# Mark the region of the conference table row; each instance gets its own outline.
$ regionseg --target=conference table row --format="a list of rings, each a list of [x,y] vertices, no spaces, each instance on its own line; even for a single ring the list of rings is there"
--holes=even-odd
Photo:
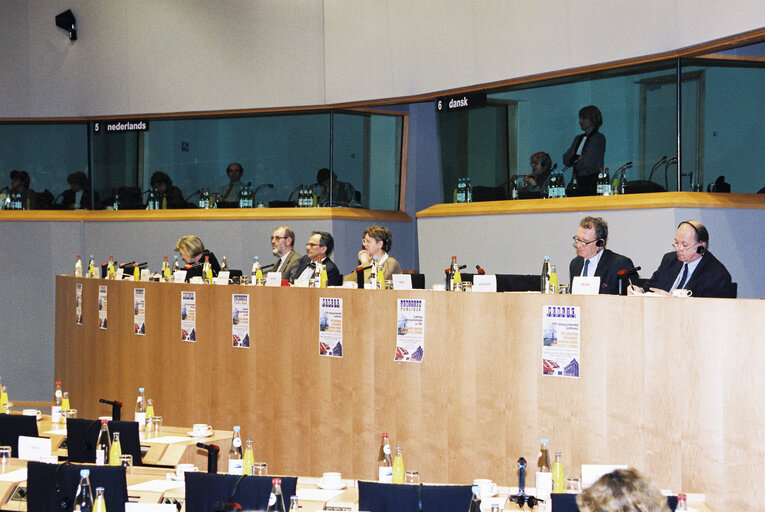
[[[56,376],[83,417],[97,417],[106,413],[98,398],[116,399],[132,405],[140,386],[154,399],[155,410],[169,425],[211,424],[217,430],[240,425],[244,439],[252,439],[256,460],[264,460],[275,474],[299,475],[338,471],[352,479],[375,480],[380,433],[389,432],[392,445],[403,445],[405,467],[418,470],[423,481],[465,485],[477,477],[489,478],[502,485],[516,485],[518,457],[535,462],[541,438],[549,438],[551,451],[562,451],[565,475],[579,477],[582,464],[623,464],[636,467],[669,491],[705,494],[712,509],[756,510],[761,491],[751,481],[750,461],[765,455],[765,441],[749,434],[765,426],[765,410],[759,407],[758,389],[764,384],[765,349],[758,320],[765,315],[765,302],[759,300],[553,295],[534,293],[498,293],[290,288],[114,281],[56,276]],[[343,347],[339,353],[324,348],[327,303],[342,310],[331,317]],[[194,340],[184,340],[183,324],[189,320],[188,293],[194,298]],[[419,356],[401,357],[407,336],[418,338]],[[400,322],[413,304],[419,311],[415,330]],[[245,325],[248,345],[235,337]],[[143,329],[135,329],[137,311],[142,314]],[[100,321],[107,303],[108,325]],[[526,484],[536,485],[532,471]]]

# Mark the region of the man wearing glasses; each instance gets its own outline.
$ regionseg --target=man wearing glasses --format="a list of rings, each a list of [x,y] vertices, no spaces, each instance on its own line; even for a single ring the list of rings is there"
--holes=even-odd
[[[665,254],[659,267],[645,286],[649,291],[663,295],[670,295],[672,290],[679,289],[690,290],[693,297],[704,297],[735,298],[731,277],[725,266],[708,251],[709,235],[703,224],[695,220],[680,222],[676,231],[673,246],[676,251]],[[644,293],[642,288],[631,286],[630,293]]]
[[[318,262],[323,264],[327,273],[327,286],[338,286],[342,285],[342,277],[336,265],[329,257],[333,250],[334,246],[334,241],[331,233],[314,231],[306,246],[306,256],[302,257],[298,266],[291,277],[290,281],[306,281],[311,279],[314,274],[315,264]]]
[[[271,237],[272,252],[278,259],[274,262],[272,270],[281,273],[283,279],[290,279],[290,273],[296,269],[300,262],[300,255],[293,249],[295,240],[295,235],[293,230],[286,226],[280,226],[275,229]]]
[[[608,226],[605,220],[599,217],[588,216],[581,220],[577,233],[573,238],[575,247],[578,255],[570,262],[570,281],[573,286],[574,277],[580,276],[585,277],[600,277],[599,294],[618,294],[618,278],[617,273],[622,270],[632,270],[634,266],[631,259],[605,248],[608,235]]]

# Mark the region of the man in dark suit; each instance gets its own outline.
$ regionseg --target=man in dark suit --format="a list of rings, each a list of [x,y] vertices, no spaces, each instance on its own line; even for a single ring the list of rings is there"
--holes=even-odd
[[[593,277],[600,277],[600,294],[619,294],[617,273],[622,270],[629,270],[635,268],[630,258],[623,256],[605,248],[608,235],[608,227],[606,221],[599,217],[588,216],[581,220],[577,233],[573,238],[578,255],[569,264],[571,284],[576,276]]]
[[[664,295],[669,295],[674,289],[685,289],[691,291],[692,296],[697,297],[735,298],[731,276],[723,264],[708,251],[709,241],[709,233],[703,224],[695,220],[688,220],[680,223],[676,231],[674,243],[675,251],[664,255],[659,267],[645,286],[650,291]],[[642,288],[632,287],[631,291],[642,293]]]
[[[298,280],[310,280],[314,275],[315,263],[321,263],[326,268],[327,276],[327,286],[338,286],[342,285],[342,276],[337,267],[328,256],[333,252],[334,245],[334,241],[331,233],[314,231],[306,245],[307,255],[302,257],[299,264],[292,273],[290,277],[290,282],[294,282]]]
[[[294,250],[295,234],[293,230],[286,226],[280,226],[275,229],[271,237],[272,252],[277,258],[273,265],[272,271],[281,273],[283,279],[289,279],[290,274],[296,269],[300,262],[301,258],[299,254]]]

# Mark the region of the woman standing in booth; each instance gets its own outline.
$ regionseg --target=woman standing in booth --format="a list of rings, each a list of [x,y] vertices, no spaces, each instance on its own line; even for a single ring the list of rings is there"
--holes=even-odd
[[[580,195],[596,195],[596,182],[599,170],[604,167],[604,158],[606,146],[606,137],[598,131],[603,122],[601,111],[594,105],[583,107],[579,112],[579,124],[584,133],[576,136],[571,146],[563,155],[563,163],[567,166],[571,166],[580,191]]]

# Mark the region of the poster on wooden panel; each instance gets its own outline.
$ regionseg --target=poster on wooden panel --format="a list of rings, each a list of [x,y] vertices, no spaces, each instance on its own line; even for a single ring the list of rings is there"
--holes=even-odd
[[[107,329],[108,308],[107,299],[107,285],[100,285],[98,293],[98,324],[100,329]]]
[[[250,348],[250,343],[249,318],[250,318],[249,299],[249,294],[232,294],[232,345],[236,348]]]
[[[343,354],[342,338],[343,310],[343,298],[333,298],[321,297],[319,300],[319,352],[320,356],[342,358]]]
[[[580,374],[580,306],[559,306],[547,305],[542,307],[542,374],[547,376],[579,378]]]
[[[420,299],[398,299],[397,304],[397,321],[395,361],[414,362],[419,362],[423,360],[424,352],[425,301]]]
[[[75,305],[75,309],[76,325],[82,325],[83,318],[82,311],[82,292],[83,288],[81,283],[76,283]]]
[[[134,291],[134,334],[139,335],[146,335],[145,318],[146,310],[145,289],[141,288],[136,288]]]
[[[196,342],[196,307],[195,292],[189,291],[181,291],[181,340],[187,342]]]

